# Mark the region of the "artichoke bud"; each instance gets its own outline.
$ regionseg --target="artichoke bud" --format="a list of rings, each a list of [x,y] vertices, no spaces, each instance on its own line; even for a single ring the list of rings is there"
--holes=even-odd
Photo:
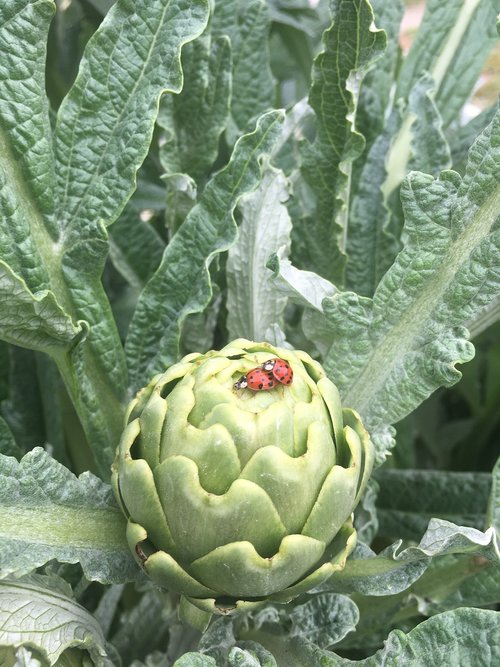
[[[374,448],[356,412],[342,408],[338,391],[318,363],[305,353],[239,339],[219,351],[188,355],[141,390],[129,406],[127,424],[118,447],[113,467],[113,488],[127,519],[127,540],[137,561],[156,583],[183,596],[183,602],[209,613],[234,613],[270,601],[285,602],[318,585],[343,566],[357,539],[351,517],[373,467]],[[275,357],[285,361],[293,372],[293,382],[286,386],[280,382],[268,392],[234,388],[241,377]]]

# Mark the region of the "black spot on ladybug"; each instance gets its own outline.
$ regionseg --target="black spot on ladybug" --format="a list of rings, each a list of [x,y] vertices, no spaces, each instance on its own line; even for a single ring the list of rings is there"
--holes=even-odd
[[[261,383],[258,385],[259,389],[261,389],[262,391],[263,387],[263,383]]]

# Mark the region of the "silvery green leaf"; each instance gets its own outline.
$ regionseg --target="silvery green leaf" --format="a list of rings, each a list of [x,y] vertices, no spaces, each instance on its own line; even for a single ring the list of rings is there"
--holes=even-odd
[[[66,650],[76,647],[87,651],[94,664],[104,664],[106,656],[105,642],[101,629],[91,614],[71,597],[70,589],[63,593],[56,578],[35,574],[31,574],[22,578],[9,578],[0,580],[0,645],[17,648],[24,646],[30,649],[35,649],[37,654],[50,665],[54,664]]]
[[[313,69],[313,81],[308,101],[316,114],[316,139],[304,151],[303,176],[317,197],[316,213],[303,227],[302,234],[310,256],[310,263],[319,274],[337,284],[343,284],[345,258],[352,163],[361,153],[364,147],[364,139],[355,126],[355,113],[358,100],[360,81],[375,59],[380,56],[385,46],[385,34],[373,28],[373,13],[367,0],[332,0],[331,5],[333,23],[323,36],[323,50],[316,58]]]
[[[402,540],[396,542],[376,555],[366,546],[359,547],[341,572],[335,573],[320,589],[343,593],[356,591],[364,595],[386,596],[395,594],[405,590],[424,574],[432,559],[448,555],[465,554],[483,557],[498,564],[500,557],[498,542],[493,527],[484,532],[471,528],[458,526],[450,522],[432,518],[425,533],[417,546],[410,546],[401,550]]]
[[[241,200],[239,207],[241,215],[237,241],[229,249],[226,267],[227,279],[227,326],[230,340],[242,337],[252,340],[269,342],[276,345],[283,344],[278,331],[273,332],[273,327],[282,328],[284,311],[288,298],[274,288],[266,263],[270,255],[279,251],[281,256],[287,256],[290,250],[291,221],[285,204],[289,196],[286,178],[281,171],[269,168],[264,174],[261,183],[255,191]]]
[[[366,490],[363,495],[359,504],[355,511],[354,520],[354,524],[358,537],[359,541],[369,545],[378,533],[379,527],[378,513],[376,505],[379,489],[379,485],[374,478],[369,480]]]
[[[435,101],[445,128],[456,118],[459,111],[471,93],[486,58],[496,40],[495,21],[500,7],[497,0],[449,0],[444,3],[439,0],[428,0],[424,18],[410,51],[401,68],[395,98],[407,98],[411,90],[424,71],[428,72],[436,84]]]
[[[149,586],[138,599],[135,604],[128,605],[126,610],[119,613],[112,627],[112,635],[108,638],[123,658],[139,657],[156,649],[164,649],[168,638],[169,649],[173,650],[174,638],[176,631],[175,621],[176,610],[172,602],[169,603],[168,598],[164,591],[154,587]],[[186,639],[189,635],[189,631],[184,627]]]
[[[179,92],[182,87],[180,52],[182,45],[198,36],[204,29],[208,16],[207,1],[170,0],[137,0],[136,2],[120,1],[110,11],[88,44],[76,81],[60,108],[55,135],[55,152],[58,165],[57,185],[60,196],[59,210],[61,223],[67,234],[94,224],[99,219],[109,225],[114,221],[133,191],[135,173],[145,157],[150,143],[161,94],[165,91]]]
[[[487,605],[497,605],[500,600],[500,569],[497,562],[488,559],[480,556],[470,556],[456,555],[433,560],[423,577],[414,584],[411,589],[411,599],[416,602],[418,612],[426,616],[430,616],[448,610],[466,606],[477,607],[483,607]]]
[[[402,186],[402,200],[405,213],[407,242],[394,264],[381,281],[372,300],[349,293],[342,293],[324,300],[323,304],[335,341],[324,362],[330,377],[339,387],[344,401],[361,414],[369,428],[376,430],[383,425],[397,422],[412,410],[439,385],[450,386],[461,377],[454,364],[472,359],[473,350],[463,325],[497,296],[500,290],[498,271],[499,236],[497,222],[500,195],[498,161],[500,129],[500,113],[471,148],[467,170],[463,180],[454,172],[443,172],[438,181],[419,173],[411,173]]]
[[[126,343],[131,384],[136,390],[151,378],[153,374],[161,371],[176,359],[178,352],[180,328],[186,316],[203,310],[210,301],[212,291],[208,269],[211,261],[219,253],[228,249],[236,238],[236,226],[233,216],[233,212],[242,195],[254,190],[259,181],[261,169],[259,159],[270,151],[279,132],[282,118],[281,112],[270,112],[259,119],[256,130],[240,138],[235,146],[231,159],[226,167],[212,178],[205,188],[200,199],[165,250],[161,264],[145,288],[139,300],[129,331]]]
[[[359,619],[359,612],[355,603],[348,597],[344,595],[328,593],[323,593],[314,596],[303,604],[298,605],[293,608],[290,614],[292,625],[290,635],[303,637],[323,648],[334,645],[340,641],[350,632],[354,631]]]
[[[327,280],[313,272],[301,270],[292,265],[289,259],[280,256],[276,253],[270,257],[266,266],[273,271],[272,281],[276,289],[285,296],[302,306],[316,310],[321,312],[323,299],[327,297],[331,297],[336,291],[335,286]]]
[[[114,584],[105,589],[93,614],[100,626],[105,637],[107,637],[113,621],[116,614],[125,588],[125,584]]]
[[[236,641],[234,633],[234,626],[233,619],[229,618],[220,617],[213,620],[203,634],[199,642],[198,647],[201,653],[211,656],[217,663],[223,664],[230,650],[234,645]]]
[[[80,563],[86,577],[90,580],[105,583],[119,583],[140,578],[140,572],[129,551],[125,536],[125,520],[117,505],[110,487],[90,473],[83,473],[78,479],[67,469],[53,459],[38,446],[30,452],[19,462],[10,457],[0,455],[0,503],[2,507],[0,514],[0,566],[3,577],[13,574],[17,576],[27,573],[53,559],[68,563]]]
[[[333,295],[337,289],[327,280],[315,273],[298,269],[287,259],[282,257],[275,253],[269,259],[267,267],[273,271],[272,282],[274,289],[292,302],[304,307],[304,312],[302,318],[302,327],[304,334],[319,352],[323,355],[327,353],[331,345],[331,330],[323,314],[322,307],[323,299]]]
[[[435,616],[421,623],[406,634],[400,630],[393,630],[386,639],[383,647],[370,657],[355,661],[358,667],[394,667],[398,666],[419,667],[434,665],[441,667],[455,667],[459,665],[473,665],[479,667],[491,667],[497,663],[500,658],[500,639],[498,629],[500,621],[500,612],[468,608],[462,608]],[[291,667],[352,667],[353,661],[297,638],[290,641],[289,649],[290,660],[286,663]]]

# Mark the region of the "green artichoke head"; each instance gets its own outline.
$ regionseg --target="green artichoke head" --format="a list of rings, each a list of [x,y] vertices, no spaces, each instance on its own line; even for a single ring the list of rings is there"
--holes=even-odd
[[[127,536],[132,553],[148,575],[161,586],[181,594],[185,603],[211,613],[234,613],[268,601],[285,602],[322,582],[343,566],[356,541],[351,516],[367,482],[373,463],[373,446],[356,412],[342,408],[338,392],[318,363],[305,353],[239,339],[219,351],[188,355],[152,381],[130,404],[127,422],[113,465],[113,486],[120,505],[128,519]],[[280,383],[270,391],[235,390],[234,383],[243,375],[274,357],[286,360],[294,371],[293,381],[288,387]]]

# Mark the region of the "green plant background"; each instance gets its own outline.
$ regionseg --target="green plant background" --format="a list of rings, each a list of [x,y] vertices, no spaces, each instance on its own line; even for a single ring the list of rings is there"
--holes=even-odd
[[[0,409],[0,663],[7,665],[89,664],[172,665],[176,667],[361,665],[500,664],[500,577],[498,545],[500,464],[500,235],[498,223],[500,121],[495,77],[497,0],[430,0],[410,48],[400,36],[404,5],[400,0],[117,0],[7,0],[0,5]],[[378,468],[355,517],[360,543],[346,567],[318,590],[285,607],[273,606],[235,620],[217,618],[203,635],[178,623],[176,597],[146,583],[127,550],[123,519],[109,487],[110,466],[128,401],[140,387],[186,352],[214,349],[239,336],[304,349],[321,361],[348,405],[359,411],[376,444]]]

